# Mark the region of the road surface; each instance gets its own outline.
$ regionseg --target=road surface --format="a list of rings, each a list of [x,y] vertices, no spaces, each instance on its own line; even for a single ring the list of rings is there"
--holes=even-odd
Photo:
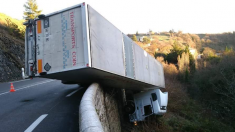
[[[79,88],[79,85],[65,85],[60,82],[61,81],[38,78],[31,80],[26,80],[13,82],[14,87],[16,91],[14,92],[9,92],[10,88],[10,83],[0,83],[0,132],[31,132],[29,131],[38,132],[75,132],[79,131],[78,116],[78,110],[80,101],[85,89]]]

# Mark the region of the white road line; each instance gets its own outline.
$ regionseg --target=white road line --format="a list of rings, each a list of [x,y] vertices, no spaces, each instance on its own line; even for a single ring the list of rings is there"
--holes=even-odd
[[[55,80],[48,80],[50,81],[46,81],[38,83],[31,85],[20,88],[14,90],[16,91],[24,89],[29,88],[33,86],[35,86],[43,84],[54,81]],[[5,93],[0,93],[0,95],[3,95],[9,93],[11,92],[3,92]]]
[[[66,96],[67,97],[69,97],[81,89],[78,89],[74,91]]]
[[[49,114],[44,114],[42,115],[28,127],[24,132],[31,132],[38,126],[36,125],[40,125],[38,124]]]
[[[54,81],[55,80],[49,80],[51,81],[47,81],[35,84],[24,87],[16,89],[14,90],[16,91],[28,88],[34,86],[40,85],[43,84]]]
[[[25,80],[21,80],[10,82],[8,83],[15,83],[25,81],[30,80],[32,79],[23,79]]]
[[[8,93],[10,92],[3,92],[5,93],[1,93],[0,95],[3,95]]]

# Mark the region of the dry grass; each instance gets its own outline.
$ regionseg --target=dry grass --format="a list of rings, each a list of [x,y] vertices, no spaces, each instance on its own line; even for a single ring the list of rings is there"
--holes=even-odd
[[[212,116],[210,111],[202,107],[199,103],[194,100],[190,98],[187,92],[187,84],[182,83],[178,79],[178,75],[179,71],[177,69],[175,65],[164,62],[163,56],[155,58],[160,62],[161,62],[164,68],[165,75],[166,91],[168,91],[168,104],[167,113],[160,117],[158,116],[151,116],[146,118],[144,122],[139,122],[137,126],[133,125],[129,127],[127,131],[134,132],[186,132],[190,131],[197,132],[205,132],[203,131],[212,132],[216,132],[225,131],[232,132],[234,129],[221,122],[214,118]]]
[[[21,31],[24,31],[25,30],[25,26],[23,24],[24,20],[23,19],[21,20],[15,19],[9,16],[2,13],[0,13],[0,24],[5,25],[6,23],[6,19],[10,19],[12,22],[16,24]]]

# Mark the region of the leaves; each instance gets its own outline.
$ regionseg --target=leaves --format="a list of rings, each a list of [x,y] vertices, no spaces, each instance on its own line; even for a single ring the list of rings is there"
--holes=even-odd
[[[137,41],[137,39],[136,35],[133,35],[132,39],[133,41]]]
[[[38,6],[36,2],[36,0],[28,0],[24,5],[25,10],[24,13],[24,19],[29,20],[29,19],[33,19],[37,17],[41,14],[42,10],[38,10]]]

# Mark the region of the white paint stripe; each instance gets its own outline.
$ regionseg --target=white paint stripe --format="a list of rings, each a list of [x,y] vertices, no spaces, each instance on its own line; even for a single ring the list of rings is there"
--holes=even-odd
[[[8,93],[10,92],[3,92],[5,93],[1,93],[0,95],[3,95]]]
[[[28,127],[24,132],[31,132],[38,126],[36,125],[40,125],[38,124],[49,114],[44,114],[42,115]]]
[[[34,86],[40,85],[43,84],[54,81],[55,80],[49,80],[51,81],[47,81],[35,84],[27,86],[20,88],[14,90],[16,91],[28,88]]]
[[[55,80],[48,80],[50,81],[46,81],[35,84],[27,86],[20,88],[14,90],[16,91],[28,88],[39,85],[43,84],[54,81]],[[11,92],[3,92],[5,93],[0,93],[0,95],[3,95],[9,93]]]
[[[10,82],[8,83],[15,83],[25,81],[32,80],[30,79],[23,79],[25,80],[21,80]]]
[[[81,89],[78,89],[74,91],[66,96],[67,97],[69,97]]]

